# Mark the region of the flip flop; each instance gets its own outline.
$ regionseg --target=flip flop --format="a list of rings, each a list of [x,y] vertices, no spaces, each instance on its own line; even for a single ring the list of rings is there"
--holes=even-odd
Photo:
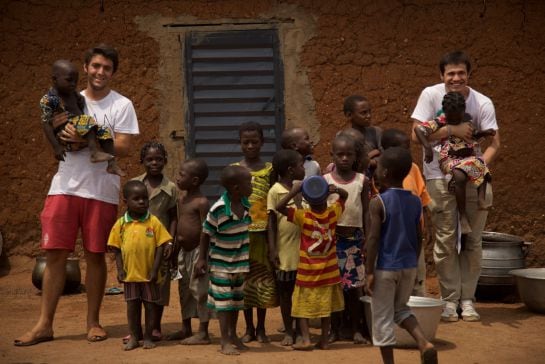
[[[90,342],[97,342],[105,340],[109,337],[108,336],[104,329],[100,326],[96,326],[91,328],[90,328],[87,335],[87,340]]]
[[[435,348],[431,348],[424,351],[421,356],[421,363],[424,364],[436,364],[438,363],[437,352]]]
[[[111,287],[105,291],[105,295],[118,295],[123,293],[123,289],[116,287]]]
[[[54,340],[53,336],[45,336],[43,337],[39,337],[32,339],[34,340],[26,341],[18,340],[14,340],[14,345],[17,346],[22,347],[35,345],[44,342],[46,342]]]

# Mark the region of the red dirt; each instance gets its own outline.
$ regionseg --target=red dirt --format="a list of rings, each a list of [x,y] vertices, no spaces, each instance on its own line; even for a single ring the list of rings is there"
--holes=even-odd
[[[152,350],[137,349],[131,352],[122,351],[121,338],[128,332],[125,314],[126,306],[122,295],[105,297],[101,317],[102,323],[111,337],[107,341],[96,343],[88,343],[85,338],[85,312],[86,298],[84,294],[69,295],[61,298],[55,321],[55,341],[25,348],[12,346],[13,339],[33,326],[38,317],[40,299],[39,292],[31,285],[31,272],[34,262],[31,258],[20,257],[12,260],[12,270],[10,275],[0,278],[0,320],[3,334],[0,340],[0,362],[6,363],[39,362],[69,363],[104,362],[169,363],[182,361],[186,363],[256,363],[271,364],[281,362],[320,363],[360,361],[367,363],[380,363],[379,349],[369,346],[356,346],[349,342],[334,343],[329,351],[298,352],[280,346],[281,335],[275,331],[281,324],[279,309],[270,310],[266,322],[268,332],[273,340],[271,344],[250,343],[251,351],[233,359],[219,354],[219,327],[216,319],[210,323],[213,345],[197,347],[185,347],[173,342],[159,342],[157,348]],[[483,364],[493,362],[497,364],[523,363],[527,364],[542,363],[545,352],[545,337],[542,329],[545,324],[545,315],[532,314],[521,304],[478,303],[477,308],[482,316],[482,321],[477,323],[460,322],[439,325],[436,343],[439,353],[440,364],[457,364],[462,363]],[[176,285],[172,285],[171,306],[166,308],[163,323],[163,330],[166,334],[180,328],[180,313]],[[402,349],[394,351],[398,364],[419,362],[418,351],[411,349]],[[430,293],[437,292],[436,280],[429,279]],[[114,269],[110,269],[108,285],[115,283]],[[242,316],[239,321],[238,334],[244,331]],[[315,341],[318,330],[313,330]]]

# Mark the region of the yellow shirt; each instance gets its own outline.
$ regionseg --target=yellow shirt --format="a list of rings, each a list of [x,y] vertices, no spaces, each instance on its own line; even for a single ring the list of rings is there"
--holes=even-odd
[[[147,282],[154,263],[156,248],[173,239],[158,218],[148,213],[149,214],[138,220],[134,220],[126,213],[122,217],[117,220],[110,233],[107,245],[120,249],[123,261],[123,268],[126,274],[125,282]]]
[[[285,215],[278,213],[275,209],[278,203],[289,191],[280,183],[276,183],[269,189],[267,200],[267,209],[269,214],[276,214],[277,218],[277,228],[276,235],[277,239],[276,246],[277,246],[280,263],[278,269],[284,271],[293,271],[297,270],[299,259],[300,230],[299,226],[287,221],[287,217]],[[293,199],[288,202],[288,207],[296,207]]]

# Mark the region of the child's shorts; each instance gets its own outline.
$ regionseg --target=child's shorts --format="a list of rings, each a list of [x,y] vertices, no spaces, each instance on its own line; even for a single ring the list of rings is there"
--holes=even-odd
[[[190,251],[180,250],[178,257],[179,266],[178,268],[182,277],[179,281],[179,293],[182,310],[182,320],[194,318],[199,318],[200,322],[209,322],[210,314],[207,304],[209,280],[208,274],[199,277],[195,277],[194,272],[194,268],[199,256],[199,246]]]
[[[381,270],[375,270],[374,279],[374,285],[372,301],[373,321],[372,331],[373,337],[373,344],[376,346],[392,346],[396,344],[396,340],[394,332],[395,324],[400,325],[404,320],[413,315],[407,304],[414,286],[417,270],[416,268],[411,268],[393,271]]]
[[[160,289],[159,285],[155,283],[145,282],[124,282],[124,293],[125,301],[137,300],[138,299],[143,301],[148,302],[156,303],[160,298]]]
[[[44,208],[40,216],[42,228],[42,235],[41,248],[45,250],[55,249],[74,250],[78,232],[81,229],[84,248],[88,251],[94,253],[102,253],[106,252],[107,242],[111,229],[117,218],[117,205],[104,202],[92,199],[69,195],[50,195],[46,197]]]
[[[212,309],[219,312],[224,311],[236,311],[244,309],[244,276],[248,273],[233,273],[209,272],[209,277],[208,300],[207,304],[208,308]]]

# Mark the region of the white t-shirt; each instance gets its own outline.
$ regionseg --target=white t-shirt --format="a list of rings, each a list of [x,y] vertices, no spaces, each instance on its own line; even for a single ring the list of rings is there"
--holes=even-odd
[[[117,205],[119,203],[120,177],[106,172],[107,162],[91,163],[89,148],[79,151],[66,153],[64,162],[59,162],[59,168],[52,180],[48,195],[69,195],[98,200]],[[139,134],[139,129],[136,114],[132,102],[127,98],[112,90],[106,97],[98,101],[93,101],[86,98],[86,105],[85,114],[93,116],[99,125],[107,126],[112,132],[112,136],[116,133]],[[85,97],[85,90],[80,93]]]
[[[490,98],[470,88],[469,89],[469,94],[466,100],[466,113],[471,115],[474,128],[479,131],[490,129],[498,130],[494,106]],[[416,106],[411,116],[411,118],[421,121],[426,121],[434,119],[438,111],[442,109],[442,103],[446,90],[444,83],[440,83],[426,88],[422,91]],[[438,148],[434,148],[434,160],[430,163],[423,162],[423,173],[426,180],[435,179],[442,179],[446,177],[441,171],[438,163],[439,157]],[[480,150],[475,151],[480,155]],[[437,141],[436,145],[440,144]]]

